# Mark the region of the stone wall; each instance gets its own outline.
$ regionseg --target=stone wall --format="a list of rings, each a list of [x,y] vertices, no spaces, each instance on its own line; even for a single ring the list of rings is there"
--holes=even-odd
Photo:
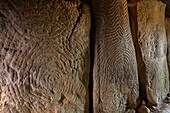
[[[170,51],[169,47],[170,45],[170,21],[168,17],[170,17],[170,0],[80,0],[0,0],[0,113],[93,113],[148,113],[158,108],[161,102],[165,99],[166,95],[169,91]],[[165,13],[167,17],[165,22]]]

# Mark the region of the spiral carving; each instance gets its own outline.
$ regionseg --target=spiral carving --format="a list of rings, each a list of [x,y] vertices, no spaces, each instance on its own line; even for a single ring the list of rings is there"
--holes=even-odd
[[[0,3],[0,88],[1,90],[0,113],[61,113],[84,113],[88,104],[88,97],[89,51],[90,14],[88,6],[78,1],[66,1],[40,0],[21,1],[23,0],[1,0]]]

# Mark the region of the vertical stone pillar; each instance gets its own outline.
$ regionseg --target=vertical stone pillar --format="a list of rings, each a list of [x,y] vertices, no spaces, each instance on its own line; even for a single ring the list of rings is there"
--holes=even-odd
[[[131,109],[135,108],[136,104],[136,100],[138,97],[138,90],[139,92],[138,85],[137,66],[135,52],[133,43],[130,29],[128,13],[127,2],[126,0],[94,0],[92,6],[94,16],[95,34],[94,32],[95,40],[95,59],[93,71],[94,81],[93,101],[94,103],[94,113],[120,113],[125,112],[125,110],[129,108]]]
[[[168,91],[169,83],[168,75],[167,58],[166,56],[167,52],[167,42],[165,28],[165,3],[164,5],[161,1],[155,0],[140,0],[137,4],[137,15],[138,35],[138,43],[142,53],[142,58],[145,64],[146,72],[146,78],[140,77],[141,78],[146,80],[146,94],[148,102],[148,106],[156,105],[159,101],[163,99]],[[138,72],[141,73],[143,72]]]

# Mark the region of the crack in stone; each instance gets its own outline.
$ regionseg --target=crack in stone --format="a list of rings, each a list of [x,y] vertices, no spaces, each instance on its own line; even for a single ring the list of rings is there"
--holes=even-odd
[[[80,22],[82,15],[82,4],[80,3],[78,7],[77,8],[78,12],[79,10],[79,14],[75,23],[71,31],[71,33],[69,33],[68,37],[69,47],[71,47],[71,38],[77,26]]]

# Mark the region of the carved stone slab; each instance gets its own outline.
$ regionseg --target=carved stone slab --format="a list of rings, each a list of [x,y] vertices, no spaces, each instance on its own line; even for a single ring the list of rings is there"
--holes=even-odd
[[[89,65],[89,43],[90,21],[90,12],[88,7],[84,4],[78,1],[77,2],[69,1],[39,0],[0,0],[0,92],[1,97],[0,106],[0,112],[3,113],[82,113],[87,112],[88,108],[88,87]]]
[[[135,108],[136,102],[137,97],[138,99],[138,81],[137,66],[135,52],[131,34],[127,6],[127,0],[93,0],[93,9],[95,25],[95,59],[93,71],[94,81],[93,101],[94,103],[94,113],[121,113],[125,112],[126,108]]]

